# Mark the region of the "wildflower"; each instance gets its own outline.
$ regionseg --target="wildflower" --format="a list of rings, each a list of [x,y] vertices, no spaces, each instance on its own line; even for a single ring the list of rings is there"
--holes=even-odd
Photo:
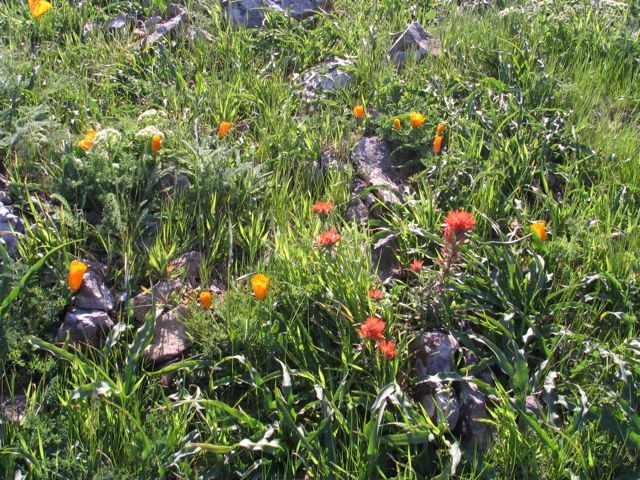
[[[382,290],[378,289],[371,289],[368,291],[368,295],[370,299],[376,301],[380,300],[384,297],[384,293]]]
[[[436,131],[438,135],[442,135],[443,134],[445,129],[445,124],[443,123],[439,123],[436,129]]]
[[[412,112],[409,114],[411,125],[414,128],[418,128],[424,123],[425,119],[424,115],[421,114],[417,112]]]
[[[335,208],[333,204],[329,202],[316,202],[312,207],[312,211],[313,213],[317,213],[323,215],[328,215]]]
[[[409,264],[409,268],[413,271],[415,272],[419,272],[423,267],[424,261],[422,260],[416,260],[418,259],[414,260]]]
[[[397,353],[395,349],[396,345],[394,340],[386,341],[388,340],[382,340],[377,343],[377,348],[380,353],[388,360],[389,360],[395,357]]]
[[[353,112],[356,118],[361,119],[363,119],[365,116],[365,109],[363,105],[356,105],[353,110]]]
[[[28,0],[29,9],[34,17],[38,19],[52,8],[52,4],[45,0]]]
[[[206,309],[210,309],[212,304],[212,296],[210,291],[206,290],[202,291],[199,295],[199,299],[202,306]]]
[[[162,147],[163,137],[157,134],[153,136],[151,142],[151,150],[155,153],[159,152]]]
[[[82,140],[81,139],[78,143],[78,146],[84,150],[86,152],[93,147],[93,140],[90,140],[86,138]]]
[[[323,246],[332,246],[338,242],[343,238],[338,234],[337,234],[334,228],[332,228],[324,232],[319,235],[316,244]]]
[[[219,125],[217,134],[220,139],[224,138],[227,134],[231,126],[231,123],[227,121],[221,121]]]
[[[476,222],[471,213],[463,210],[457,210],[449,213],[445,218],[444,236],[445,240],[451,242],[454,237],[458,240],[466,233],[470,232],[474,227]]]
[[[531,228],[537,236],[541,241],[545,241],[546,239],[546,225],[544,221],[539,221],[532,224]]]
[[[85,133],[85,140],[95,141],[96,135],[97,135],[95,130],[91,129]]]
[[[436,136],[433,142],[433,150],[435,154],[436,154],[440,153],[442,144],[443,137],[440,135],[436,135]]]
[[[393,126],[395,130],[396,131],[400,131],[401,127],[401,122],[400,118],[396,117],[393,121]]]
[[[360,327],[357,332],[363,339],[368,340],[374,340],[376,341],[384,339],[383,332],[385,327],[385,323],[382,319],[375,317],[368,317],[364,323]]]
[[[269,278],[262,274],[255,274],[251,279],[251,284],[253,292],[256,297],[261,300],[265,298],[268,292],[270,282]]]
[[[68,274],[68,285],[69,289],[73,291],[77,291],[81,288],[83,281],[83,277],[85,273],[88,269],[88,265],[83,262],[79,260],[75,260],[70,263]]]

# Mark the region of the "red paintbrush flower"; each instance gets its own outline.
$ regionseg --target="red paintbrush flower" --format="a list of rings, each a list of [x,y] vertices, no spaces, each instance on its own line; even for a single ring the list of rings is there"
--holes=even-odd
[[[386,341],[387,340],[382,340],[378,342],[377,347],[378,351],[388,360],[389,360],[395,357],[397,353],[395,349],[396,345],[394,340]]]
[[[368,295],[370,299],[375,301],[380,300],[384,297],[384,293],[382,290],[378,289],[372,289],[368,291]]]
[[[470,232],[474,227],[476,223],[471,213],[463,210],[457,210],[449,213],[445,218],[444,236],[445,240],[451,242],[453,239],[460,240],[464,234]]]
[[[412,271],[417,272],[419,272],[423,267],[424,261],[422,260],[413,260],[409,265],[409,267]]]
[[[334,210],[335,206],[331,203],[329,202],[316,202],[312,207],[312,211],[313,213],[317,213],[323,215],[327,215]]]
[[[337,234],[334,228],[332,228],[324,232],[319,235],[316,242],[318,245],[330,247],[340,241],[343,238],[338,234]]]
[[[384,337],[383,333],[385,326],[385,322],[381,319],[377,317],[368,317],[358,330],[359,335],[366,340],[382,340]]]

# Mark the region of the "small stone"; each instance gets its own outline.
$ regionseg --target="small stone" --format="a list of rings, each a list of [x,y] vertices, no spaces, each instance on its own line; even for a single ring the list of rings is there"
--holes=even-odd
[[[181,320],[189,317],[189,309],[183,305],[181,305],[176,308],[162,315],[155,321],[153,342],[145,349],[145,356],[148,361],[155,363],[161,363],[172,359],[182,354],[191,345],[186,334],[186,330]]]
[[[64,321],[58,332],[58,337],[61,341],[65,340],[69,333],[71,343],[84,343],[96,345],[102,336],[106,336],[108,332],[114,325],[112,321],[105,311],[97,310],[85,310],[75,308],[66,313]]]
[[[180,291],[183,287],[182,281],[178,279],[172,280],[164,280],[153,286],[150,293],[141,293],[132,299],[132,305],[135,318],[138,322],[143,323],[146,315],[152,307],[153,303],[153,297],[155,296],[156,307],[164,305],[170,301],[172,295]]]
[[[12,208],[0,203],[0,239],[9,256],[14,256],[17,251],[18,241],[18,235],[24,233],[24,222],[21,218],[14,214]]]
[[[457,341],[449,334],[436,331],[422,334],[415,339],[411,344],[410,349],[415,356],[415,360],[414,367],[418,376],[429,376],[441,373],[452,372],[452,353],[459,348]]]
[[[428,54],[438,54],[440,51],[440,45],[437,39],[427,32],[419,22],[412,22],[402,34],[398,38],[389,50],[389,56],[400,65],[404,64],[410,54],[416,55],[418,60],[422,59]]]
[[[74,304],[77,308],[89,310],[101,310],[106,312],[114,309],[114,297],[104,283],[103,277],[95,270],[91,268],[84,274],[82,285],[75,299]]]
[[[191,182],[187,176],[181,173],[170,172],[161,177],[158,183],[158,189],[168,197],[175,197],[175,195],[179,195],[185,193],[191,185]]]
[[[398,262],[395,253],[399,248],[395,239],[395,235],[391,234],[377,241],[371,248],[372,265],[381,281],[384,281],[392,276],[394,269],[398,267]]]
[[[0,405],[0,418],[4,418],[7,421],[15,424],[19,424],[24,420],[27,407],[27,399],[24,394],[20,394],[13,397],[5,399]]]
[[[201,253],[197,251],[189,251],[171,260],[168,266],[168,272],[173,273],[184,274],[186,278],[191,284],[195,285],[200,276],[200,268],[202,257]]]
[[[167,10],[167,15],[169,19],[163,22],[156,24],[153,32],[147,36],[146,40],[147,44],[152,44],[157,42],[164,36],[170,32],[175,31],[180,27],[186,26],[188,22],[188,17],[186,9],[183,5],[171,4]]]
[[[351,200],[347,208],[346,217],[349,222],[355,222],[359,224],[366,224],[369,220],[369,212],[367,208],[362,200],[356,197]]]

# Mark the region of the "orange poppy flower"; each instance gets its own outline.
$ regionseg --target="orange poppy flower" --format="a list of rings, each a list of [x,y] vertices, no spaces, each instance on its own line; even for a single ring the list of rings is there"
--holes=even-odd
[[[251,284],[253,292],[256,297],[261,300],[265,298],[268,292],[270,283],[269,278],[262,274],[255,274],[251,279]]]
[[[85,133],[85,140],[89,140],[91,141],[95,140],[96,134],[95,130],[91,129]]]
[[[52,8],[52,4],[45,0],[28,0],[29,9],[34,17],[38,19]]]
[[[442,144],[443,137],[440,135],[436,135],[436,136],[433,143],[433,150],[436,154],[440,153]]]
[[[157,135],[153,135],[151,142],[151,150],[155,153],[159,152],[161,149],[163,140],[161,135],[155,134]]]
[[[78,146],[84,150],[86,152],[91,149],[93,145],[93,141],[85,138],[85,139],[82,140],[78,142]]]
[[[425,121],[425,116],[417,112],[412,112],[409,114],[411,125],[414,128],[419,128]]]
[[[377,349],[388,361],[396,356],[396,348],[395,350],[396,345],[394,340],[386,341],[387,340],[382,340],[377,343]]]
[[[199,295],[199,299],[202,306],[206,309],[210,309],[212,304],[212,296],[210,291],[206,290],[202,291]]]
[[[438,135],[442,135],[443,134],[445,129],[445,124],[443,123],[438,124],[438,125],[436,130]]]
[[[68,274],[68,285],[69,289],[73,291],[77,291],[81,288],[83,281],[83,277],[85,273],[88,269],[88,265],[83,262],[79,260],[75,260],[70,263]]]
[[[218,131],[217,133],[219,138],[224,138],[227,134],[231,126],[231,123],[227,121],[221,121],[219,125]]]
[[[353,112],[356,118],[361,119],[363,119],[365,116],[365,109],[363,105],[356,105],[353,110]]]
[[[544,221],[539,221],[539,222],[532,223],[531,228],[537,236],[541,241],[545,241],[546,239],[546,225]]]
[[[400,118],[395,117],[393,121],[393,126],[395,131],[400,131],[401,127],[401,122]]]

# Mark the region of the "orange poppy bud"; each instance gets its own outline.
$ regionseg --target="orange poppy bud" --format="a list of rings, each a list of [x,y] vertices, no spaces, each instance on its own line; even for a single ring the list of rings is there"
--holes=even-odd
[[[421,114],[417,112],[412,112],[409,114],[411,125],[414,128],[419,128],[424,123],[425,119],[424,115]]]
[[[437,127],[437,133],[438,135],[442,135],[445,129],[445,124],[443,123],[439,123]]]
[[[437,135],[434,140],[433,145],[433,150],[436,154],[440,153],[442,144],[443,137],[439,135]]]
[[[217,132],[219,138],[224,138],[227,134],[231,126],[231,123],[227,121],[222,121],[219,125],[218,132],[218,134]]]
[[[401,122],[400,118],[395,117],[393,121],[393,126],[396,131],[400,131],[401,127]]]
[[[212,304],[212,296],[210,291],[206,290],[202,291],[199,295],[199,299],[202,306],[206,309],[210,309]]]
[[[70,265],[68,275],[68,286],[73,292],[77,291],[81,288],[84,274],[88,270],[88,266],[83,262],[79,260],[73,260]]]
[[[162,147],[162,145],[163,139],[161,135],[155,134],[157,135],[153,135],[151,142],[151,150],[156,153],[160,151]]]
[[[28,4],[31,12],[34,17],[38,19],[52,8],[52,4],[45,0],[28,0]]]
[[[257,274],[252,277],[251,282],[252,289],[256,297],[261,300],[265,298],[268,292],[270,280],[265,275],[261,274]]]
[[[356,105],[353,110],[353,112],[356,118],[361,119],[363,119],[365,116],[365,109],[363,105]]]
[[[93,141],[85,138],[85,139],[82,140],[78,142],[78,146],[81,148],[86,152],[90,149],[91,149],[93,145]]]
[[[545,241],[546,239],[546,225],[544,221],[539,221],[539,222],[532,223],[531,228],[533,231],[541,241]]]

